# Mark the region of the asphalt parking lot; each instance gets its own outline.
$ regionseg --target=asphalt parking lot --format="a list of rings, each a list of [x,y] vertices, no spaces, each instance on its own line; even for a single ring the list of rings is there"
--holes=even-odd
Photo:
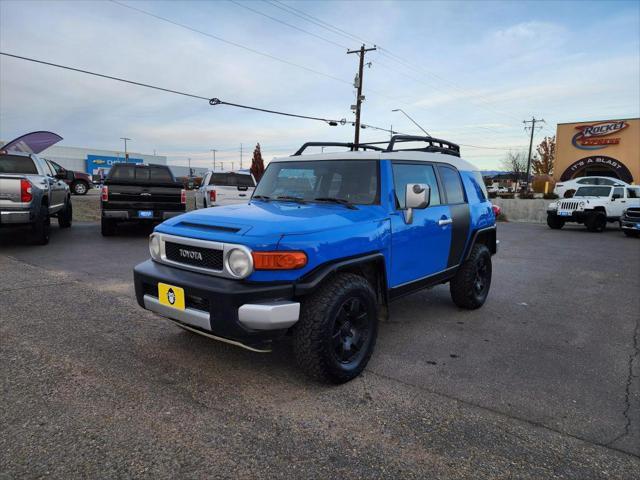
[[[614,230],[592,235],[580,226],[553,231],[540,224],[499,224],[500,252],[494,259],[494,280],[487,304],[477,312],[455,309],[445,285],[404,298],[391,306],[391,321],[382,324],[375,354],[363,376],[345,385],[331,388],[313,383],[297,371],[286,339],[272,354],[255,354],[189,334],[137,307],[132,292],[132,266],[148,257],[146,230],[130,228],[116,238],[102,238],[95,223],[77,223],[69,230],[52,229],[50,246],[26,246],[23,238],[0,233],[0,316],[2,403],[0,410],[0,478],[52,476],[58,478],[537,478],[638,478],[640,467],[640,242]]]

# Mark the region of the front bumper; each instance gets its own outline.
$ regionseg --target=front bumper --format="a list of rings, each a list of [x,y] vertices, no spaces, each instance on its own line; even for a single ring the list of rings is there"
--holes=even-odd
[[[31,215],[31,210],[23,210],[21,211],[0,211],[0,225],[9,224],[26,224],[32,222]]]
[[[620,219],[620,226],[622,229],[640,231],[640,218],[632,218],[624,216],[623,215]]]
[[[134,281],[137,301],[140,306],[172,320],[185,328],[215,339],[232,343],[256,351],[268,351],[273,340],[281,336],[299,319],[300,304],[293,299],[294,289],[293,284],[261,284],[216,277],[171,267],[148,260],[134,267]],[[160,303],[157,286],[159,282],[182,288],[185,294],[185,310],[180,310]]]

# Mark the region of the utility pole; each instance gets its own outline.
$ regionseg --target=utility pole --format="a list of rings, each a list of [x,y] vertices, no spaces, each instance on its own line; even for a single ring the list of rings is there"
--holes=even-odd
[[[543,126],[536,127],[536,123],[546,123],[544,119],[537,119],[534,117],[529,121],[523,121],[525,131],[529,129],[531,130],[527,167],[525,183],[525,192],[528,193],[529,189],[529,183],[531,164],[532,149],[534,130],[535,132],[536,128],[541,129]],[[532,126],[528,126],[529,123]]]
[[[242,169],[243,155],[243,146],[241,142],[240,147],[240,169]]]
[[[360,136],[361,114],[361,107],[364,96],[362,95],[363,83],[363,73],[365,52],[376,51],[376,46],[366,49],[364,43],[359,50],[349,50],[346,54],[359,54],[359,72],[354,85],[357,89],[355,126],[354,145],[355,150],[358,150]]]
[[[120,137],[120,139],[124,140],[125,161],[125,163],[128,163],[127,143],[128,140],[129,142],[131,139],[126,137]]]
[[[216,149],[211,149],[211,151],[213,155],[213,171],[215,171],[216,157]]]
[[[188,158],[188,167],[189,173],[189,177],[190,179],[192,175],[191,170],[191,158]]]

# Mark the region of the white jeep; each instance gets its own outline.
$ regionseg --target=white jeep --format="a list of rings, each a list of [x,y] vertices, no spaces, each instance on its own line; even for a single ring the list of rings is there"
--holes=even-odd
[[[572,198],[561,199],[548,205],[547,210],[547,225],[553,229],[561,229],[566,222],[575,222],[584,224],[590,232],[603,232],[608,222],[618,222],[624,210],[630,207],[640,207],[640,186],[599,186],[580,186]]]

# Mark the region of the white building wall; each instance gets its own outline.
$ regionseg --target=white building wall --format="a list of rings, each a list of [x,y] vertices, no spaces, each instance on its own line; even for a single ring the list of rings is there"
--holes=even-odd
[[[81,171],[87,173],[86,162],[88,155],[99,155],[111,157],[118,157],[124,159],[124,152],[107,150],[93,149],[81,147],[61,146],[53,146],[41,152],[40,156],[55,161],[65,168],[71,170]],[[141,158],[145,164],[152,163],[166,165],[167,161],[166,156],[150,155],[133,152],[128,152],[130,158]]]

